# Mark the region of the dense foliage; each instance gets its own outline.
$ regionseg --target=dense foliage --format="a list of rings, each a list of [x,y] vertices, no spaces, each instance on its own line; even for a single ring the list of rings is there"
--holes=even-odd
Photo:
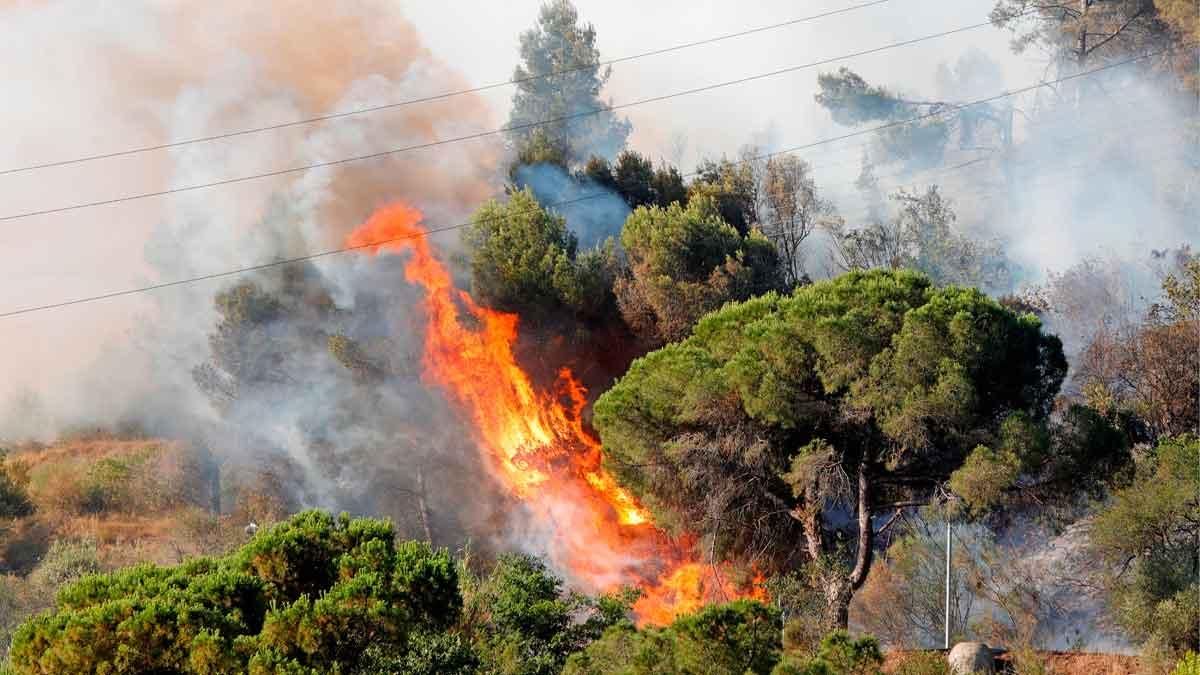
[[[567,657],[628,616],[629,593],[591,598],[567,592],[542,563],[525,556],[504,556],[482,577],[424,542],[397,541],[389,523],[308,510],[257,534],[240,549],[222,557],[195,558],[175,567],[142,565],[72,581],[82,573],[98,571],[93,558],[55,553],[56,565],[38,572],[57,576],[43,584],[52,589],[64,582],[51,612],[30,619],[15,633],[10,665],[15,674],[82,672],[141,673],[478,673],[537,675],[559,672]]]
[[[578,10],[567,0],[554,0],[541,7],[536,26],[520,35],[520,62],[511,78],[516,85],[508,126],[508,136],[517,153],[519,163],[551,162],[569,166],[584,163],[593,153],[609,159],[623,148],[631,128],[628,122],[609,112],[602,112],[607,104],[599,95],[609,76],[609,68],[601,68],[594,27],[579,23]]]
[[[659,344],[683,338],[698,318],[732,300],[743,300],[779,287],[782,283],[778,256],[772,245],[758,233],[742,236],[722,219],[712,197],[696,196],[684,207],[676,202],[667,207],[640,207],[628,218],[622,231],[621,240],[629,265],[629,274],[618,279],[614,289],[622,316],[635,332],[652,343]]]
[[[690,337],[636,360],[626,375],[595,404],[595,419],[613,471],[668,527],[712,533],[730,555],[764,550],[778,563],[821,562],[820,585],[826,594],[829,623],[844,625],[850,594],[864,582],[873,556],[874,515],[930,495],[920,487],[940,483],[977,452],[1013,453],[1019,460],[1035,450],[1020,442],[1045,422],[1067,367],[1057,338],[1043,334],[1036,317],[1014,314],[977,291],[953,287],[937,288],[916,272],[855,272],[800,288],[791,296],[768,295],[726,307],[701,319]],[[851,558],[842,560],[848,546],[826,512],[836,504],[849,504],[858,515],[849,528]]]
[[[692,615],[683,616],[667,627],[637,629],[627,622],[609,628],[601,638],[569,659],[564,674],[583,675],[673,673],[689,674],[712,673],[746,673],[767,674],[778,661],[781,653],[779,617],[775,610],[753,601],[738,601],[732,603],[707,607]]]
[[[456,567],[449,555],[415,542],[396,543],[390,526],[378,520],[335,518],[320,512],[306,512],[261,533],[239,551],[223,557],[194,559],[177,567],[138,566],[110,574],[84,578],[60,591],[55,612],[32,619],[15,634],[11,658],[16,673],[107,672],[173,672],[216,673],[240,670],[258,673],[351,672],[368,646],[382,644],[403,651],[423,633],[442,631],[455,622],[461,610]]]
[[[1111,503],[1098,514],[1092,529],[1091,543],[1101,559],[1112,572],[1107,581],[1111,588],[1109,599],[1114,616],[1124,630],[1138,640],[1155,639],[1175,649],[1200,650],[1200,562],[1197,558],[1197,539],[1200,535],[1200,437],[1188,434],[1163,439],[1138,465],[1136,479],[1128,486],[1115,492]]]
[[[677,168],[665,164],[655,168],[648,157],[631,150],[625,150],[611,163],[600,156],[593,156],[581,170],[580,177],[585,178],[620,195],[630,208],[653,205],[666,207],[675,202],[686,204],[688,196],[682,177]]]
[[[0,448],[0,528],[4,528],[3,521],[5,520],[29,515],[33,510],[33,505],[25,488],[14,475],[14,467],[10,467],[6,459],[6,451]]]
[[[576,237],[567,229],[564,218],[544,209],[529,188],[513,194],[507,202],[489,202],[478,210],[469,227],[463,233],[463,241],[470,256],[473,295],[484,303],[506,310],[520,312],[535,321],[561,312],[589,318],[599,316],[611,305],[611,264],[608,253],[599,249],[579,254]]]

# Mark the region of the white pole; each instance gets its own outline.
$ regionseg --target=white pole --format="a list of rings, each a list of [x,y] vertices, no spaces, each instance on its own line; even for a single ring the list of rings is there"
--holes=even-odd
[[[946,521],[946,544],[945,597],[944,632],[944,648],[948,650],[950,647],[950,603],[951,581],[951,556],[952,552],[951,535],[951,525],[949,520]]]

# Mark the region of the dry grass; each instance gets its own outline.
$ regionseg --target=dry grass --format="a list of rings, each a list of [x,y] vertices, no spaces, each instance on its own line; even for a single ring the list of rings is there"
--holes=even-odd
[[[1037,654],[1048,675],[1138,675],[1139,666],[1137,657],[1128,655],[1073,652],[1044,651]],[[919,652],[907,650],[894,650],[885,654],[884,673],[895,673],[900,666]],[[998,659],[1002,668],[1011,668],[1011,660],[1007,655]]]
[[[63,441],[50,445],[32,444],[15,447],[6,461],[25,482],[36,511],[32,516],[18,520],[0,548],[0,569],[24,574],[34,566],[55,539],[94,541],[102,566],[112,568],[139,562],[175,563],[187,556],[216,552],[232,542],[240,528],[205,514],[203,494],[208,490],[201,467],[188,449],[180,443],[158,439],[131,439],[100,436]]]
[[[1046,666],[1046,670],[1049,675],[1134,675],[1139,672],[1137,657],[1128,655],[1064,652],[1041,652],[1040,654]]]

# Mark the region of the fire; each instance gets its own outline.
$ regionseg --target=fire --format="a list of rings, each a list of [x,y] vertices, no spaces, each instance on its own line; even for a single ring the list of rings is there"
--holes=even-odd
[[[347,245],[377,253],[381,250],[406,253],[405,278],[425,291],[422,307],[426,321],[422,377],[428,384],[440,388],[470,423],[475,439],[497,478],[525,505],[549,534],[548,558],[577,582],[602,591],[630,584],[644,590],[634,609],[641,621],[662,624],[705,603],[747,595],[722,577],[717,567],[690,558],[653,525],[649,513],[603,469],[600,443],[583,426],[586,391],[568,368],[560,369],[552,391],[538,391],[526,372],[516,362],[512,347],[518,336],[518,316],[478,306],[467,293],[454,287],[449,271],[434,255],[417,209],[401,203],[382,208],[347,238]],[[749,595],[761,594],[760,584]]]

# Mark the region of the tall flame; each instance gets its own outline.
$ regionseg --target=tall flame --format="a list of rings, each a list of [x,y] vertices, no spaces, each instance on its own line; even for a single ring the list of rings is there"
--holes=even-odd
[[[587,392],[568,368],[561,368],[551,392],[538,391],[514,357],[513,345],[518,335],[518,316],[479,306],[465,291],[455,288],[447,268],[434,256],[418,210],[403,203],[382,208],[349,236],[346,245],[377,253],[381,250],[409,253],[405,266],[406,279],[424,290],[423,310],[426,322],[422,377],[426,383],[440,388],[470,423],[474,438],[495,475],[550,533],[545,555],[576,582],[600,591],[631,584],[644,592],[634,609],[641,621],[662,624],[709,601],[745,596],[713,566],[691,558],[652,525],[649,514],[601,466],[601,446],[582,424]]]

